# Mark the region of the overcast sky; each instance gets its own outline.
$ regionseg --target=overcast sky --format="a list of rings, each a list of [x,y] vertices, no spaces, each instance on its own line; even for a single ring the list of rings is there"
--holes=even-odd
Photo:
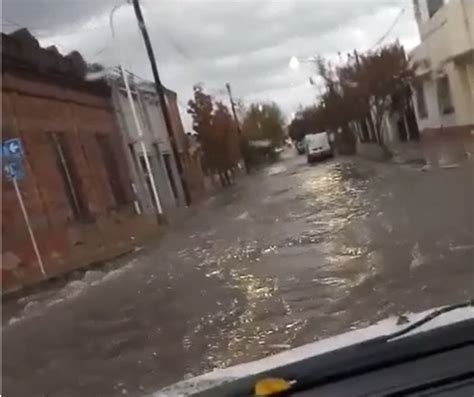
[[[185,105],[191,95],[193,83],[202,82],[208,91],[218,97],[222,95],[224,83],[231,82],[235,96],[247,103],[256,100],[275,100],[289,117],[300,105],[314,103],[315,93],[307,78],[314,73],[310,64],[302,64],[298,71],[292,70],[287,66],[291,56],[306,57],[317,54],[334,58],[339,51],[343,53],[357,49],[362,51],[372,47],[388,30],[396,19],[397,23],[384,42],[390,42],[397,38],[409,49],[419,42],[411,0],[173,0],[141,0],[144,16],[149,29],[164,84],[178,93],[185,124],[189,127],[189,120],[185,113]],[[44,45],[55,44],[63,54],[75,49],[80,51],[88,61],[114,65],[121,59],[127,69],[149,79],[152,75],[131,5],[125,5],[115,13],[114,23],[117,33],[116,42],[112,41],[109,25],[110,10],[116,5],[126,3],[126,0],[3,0],[2,29],[9,32],[18,26],[28,27]]]

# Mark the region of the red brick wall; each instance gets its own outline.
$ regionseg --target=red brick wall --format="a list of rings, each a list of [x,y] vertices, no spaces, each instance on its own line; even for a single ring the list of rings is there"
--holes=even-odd
[[[203,198],[206,194],[205,190],[204,175],[199,155],[195,153],[190,153],[191,146],[186,135],[182,122],[178,105],[176,92],[167,91],[168,108],[170,112],[171,120],[173,124],[173,131],[180,155],[181,162],[183,169],[183,175],[185,184],[192,203],[196,202]]]
[[[180,153],[187,151],[188,146],[186,137],[185,133],[181,119],[177,102],[177,96],[174,92],[168,91],[166,93],[167,97],[168,107],[170,113],[171,119],[173,126],[173,131],[175,139],[178,149]]]
[[[118,131],[107,92],[102,95],[90,92],[86,89],[68,88],[52,82],[34,80],[26,76],[5,72],[3,76],[2,97],[2,140],[19,136],[24,143],[26,177],[19,183],[20,189],[46,263],[67,255],[71,249],[70,230],[81,226],[80,222],[75,220],[64,187],[52,144],[48,133],[55,132],[66,134],[84,194],[85,202],[93,218],[107,216],[111,210],[117,209],[95,134],[109,134],[113,137],[114,147],[121,182],[131,202],[132,197],[128,181],[128,174],[119,142]],[[11,251],[29,266],[37,266],[20,208],[11,182],[2,179],[2,225],[3,243],[2,252]]]

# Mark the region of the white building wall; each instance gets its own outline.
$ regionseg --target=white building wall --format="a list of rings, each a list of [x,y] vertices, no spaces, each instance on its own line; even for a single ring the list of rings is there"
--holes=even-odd
[[[421,86],[422,84],[424,94],[427,111],[427,116],[422,118],[418,112],[418,108],[415,104],[415,111],[418,123],[419,129],[422,130],[429,128],[434,128],[434,126],[442,124],[439,118],[439,114],[437,97],[435,84],[432,79],[424,79],[420,81]],[[414,95],[414,103],[417,104],[416,92]]]
[[[114,104],[125,143],[130,165],[134,170],[133,181],[142,209],[146,212],[154,212],[153,198],[146,180],[146,171],[140,162],[140,157],[148,155],[155,184],[161,203],[165,211],[184,203],[184,195],[179,180],[173,175],[178,192],[178,198],[175,197],[163,158],[163,154],[169,154],[174,159],[170,151],[170,144],[167,138],[166,131],[159,106],[152,101],[133,93],[136,112],[143,133],[143,137],[139,136],[129,101],[125,91],[115,84],[113,88]],[[145,153],[140,143],[141,139],[145,144]],[[172,159],[172,169],[177,167]],[[133,154],[129,148],[133,148]],[[173,174],[178,171],[172,170]]]
[[[149,99],[145,97],[146,98],[143,102],[145,111],[150,124],[152,126],[150,134],[153,138],[153,140],[159,143],[160,149],[167,151],[171,151],[171,147],[168,136],[166,131],[166,127],[162,113],[157,101]]]
[[[474,69],[474,0],[450,0],[430,18],[428,14],[427,0],[418,0],[419,8],[419,14],[417,20],[422,43],[410,53],[410,57],[413,62],[419,63],[417,73],[423,85],[428,113],[428,117],[420,118],[417,107],[415,107],[420,130],[474,124],[474,84],[470,86],[469,81],[473,77],[470,71]],[[440,114],[437,97],[436,80],[443,75],[448,76],[454,112],[453,114]]]
[[[153,143],[157,143],[159,148],[161,165],[165,171],[170,191],[173,192],[173,196],[179,205],[185,205],[186,203],[184,192],[174,155],[166,128],[163,113],[160,107],[159,102],[154,95],[150,96],[145,94],[140,96],[143,113],[149,128],[149,136]],[[168,160],[168,168],[166,164],[165,156]]]
[[[384,127],[382,132],[384,137],[384,141],[386,144],[390,144],[395,143],[399,141],[397,123],[398,116],[394,114],[391,114],[387,112],[387,113],[384,117]]]
[[[417,21],[420,37],[422,44],[428,46],[435,65],[439,64],[447,57],[465,52],[471,48],[474,41],[474,1],[470,0],[445,0],[445,5],[442,7],[430,18],[428,13],[427,0],[418,0],[420,11]]]

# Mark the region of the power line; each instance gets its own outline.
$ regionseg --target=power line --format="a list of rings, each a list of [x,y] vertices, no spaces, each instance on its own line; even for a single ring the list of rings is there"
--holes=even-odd
[[[91,58],[95,58],[103,53],[107,50],[108,50],[111,43],[111,39],[109,38],[101,48],[94,52],[91,56]]]
[[[406,7],[405,7],[401,9],[401,10],[397,15],[394,21],[390,26],[386,33],[369,49],[372,50],[383,42],[387,37],[393,30],[401,18],[401,16],[405,13],[406,9]]]

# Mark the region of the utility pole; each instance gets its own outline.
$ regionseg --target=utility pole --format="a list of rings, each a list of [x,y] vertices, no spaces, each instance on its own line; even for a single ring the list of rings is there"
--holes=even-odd
[[[234,120],[236,124],[239,135],[243,134],[242,133],[236,111],[231,89],[230,83],[226,83],[226,88],[228,93],[231,106],[234,119]]]
[[[146,171],[145,172],[145,179],[147,178],[150,183],[152,202],[156,207],[158,214],[158,221],[164,220],[163,210],[151,166],[148,156],[147,149],[144,141],[143,132],[136,109],[127,74],[123,66],[121,53],[117,50],[119,61],[119,71],[124,83],[125,88],[136,130],[139,139],[138,139],[145,164]],[[116,11],[118,11],[124,4],[117,5],[110,11],[109,21],[112,37],[115,42],[116,36],[113,20]],[[142,213],[136,200],[135,201],[137,213]],[[139,159],[139,157],[134,148],[133,151],[133,156]],[[132,183],[132,188],[136,197],[136,188]],[[119,93],[120,91],[120,87],[116,86]],[[140,164],[139,169],[143,172]],[[138,89],[137,91],[137,102],[138,100]]]
[[[172,150],[174,155],[184,192],[186,205],[190,205],[190,198],[188,189],[183,174],[183,168],[178,148],[175,137],[173,125],[167,102],[164,88],[161,82],[155,57],[148,32],[145,23],[142,12],[140,7],[139,0],[132,0],[133,5],[139,28],[142,34],[149,59],[154,79],[155,88],[159,98],[165,123],[169,137]]]

